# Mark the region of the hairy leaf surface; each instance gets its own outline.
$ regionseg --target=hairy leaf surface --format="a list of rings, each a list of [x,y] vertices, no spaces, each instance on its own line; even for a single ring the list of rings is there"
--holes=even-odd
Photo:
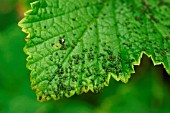
[[[151,57],[155,65],[162,63],[169,74],[170,74],[170,0],[92,0],[39,0],[31,4],[32,8],[31,10],[25,13],[25,18],[18,25],[22,27],[23,31],[29,34],[26,38],[26,45],[24,49],[28,55],[27,62],[28,60],[27,66],[31,71],[31,83],[32,89],[36,90],[37,98],[40,101],[46,101],[52,98],[56,100],[65,96],[69,97],[75,94],[80,94],[84,92],[88,92],[90,90],[93,92],[99,92],[103,87],[108,85],[109,83],[110,76],[119,81],[127,82],[130,77],[130,74],[135,72],[133,66],[139,64],[143,53],[144,53]]]

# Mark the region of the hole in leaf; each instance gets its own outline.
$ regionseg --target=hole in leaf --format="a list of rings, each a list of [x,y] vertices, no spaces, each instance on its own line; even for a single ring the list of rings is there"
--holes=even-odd
[[[39,95],[38,100],[42,100],[42,96],[40,96]]]
[[[61,37],[60,36],[59,43],[63,45],[65,43],[65,39],[63,37],[65,36]]]

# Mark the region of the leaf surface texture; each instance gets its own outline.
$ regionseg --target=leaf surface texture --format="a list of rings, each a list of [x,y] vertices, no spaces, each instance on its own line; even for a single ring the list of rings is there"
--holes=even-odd
[[[167,72],[170,74],[170,1],[168,0],[111,0],[38,0],[38,1],[31,3],[32,9],[25,13],[25,18],[18,25],[22,27],[23,31],[29,34],[26,39],[27,42],[24,51],[29,55],[27,59],[27,66],[31,71],[31,86],[36,92],[38,101],[46,101],[52,98],[56,100],[66,96],[69,97],[75,94],[80,94],[84,92],[88,92],[90,90],[93,92],[98,92],[105,86],[109,85],[110,76],[119,81],[127,82],[130,77],[131,73],[134,73],[134,65],[139,65],[142,54],[144,53],[151,57],[155,65],[162,63]]]

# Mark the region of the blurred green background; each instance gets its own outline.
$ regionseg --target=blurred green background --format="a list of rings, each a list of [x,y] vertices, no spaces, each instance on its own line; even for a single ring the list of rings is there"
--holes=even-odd
[[[83,94],[78,96],[76,95],[71,98],[67,99],[63,99],[56,101],[50,100],[52,101],[41,103],[37,102],[35,92],[31,90],[30,85],[29,70],[26,69],[26,56],[23,51],[23,48],[25,44],[25,40],[24,39],[26,36],[17,25],[19,21],[23,18],[23,14],[26,10],[31,9],[29,3],[35,0],[0,0],[0,113],[170,113],[170,77],[163,68],[163,66],[155,66],[154,68],[152,61],[148,57],[144,55],[141,62],[141,66],[135,66],[136,73],[132,74],[131,78],[127,84],[124,84],[111,79],[109,86],[104,88],[104,90],[99,94],[94,94],[90,92],[86,94]]]

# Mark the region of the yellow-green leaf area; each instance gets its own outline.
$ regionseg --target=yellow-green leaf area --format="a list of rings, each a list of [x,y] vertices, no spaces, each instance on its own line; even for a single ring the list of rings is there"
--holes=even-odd
[[[126,83],[130,77],[131,73],[134,73],[134,65],[139,65],[143,53],[151,57],[155,65],[162,63],[169,75],[170,73],[170,0],[38,0],[38,1],[31,3],[32,9],[25,13],[25,17],[19,24],[22,28],[24,32],[28,33],[24,50],[28,55],[27,62],[28,60],[27,66],[31,71],[31,83],[32,89],[36,90],[37,98],[40,101],[46,101],[52,99],[57,100],[64,97],[69,97],[75,94],[79,94],[90,91],[97,92],[101,91],[103,87],[108,85],[111,76],[118,81],[120,80]]]

